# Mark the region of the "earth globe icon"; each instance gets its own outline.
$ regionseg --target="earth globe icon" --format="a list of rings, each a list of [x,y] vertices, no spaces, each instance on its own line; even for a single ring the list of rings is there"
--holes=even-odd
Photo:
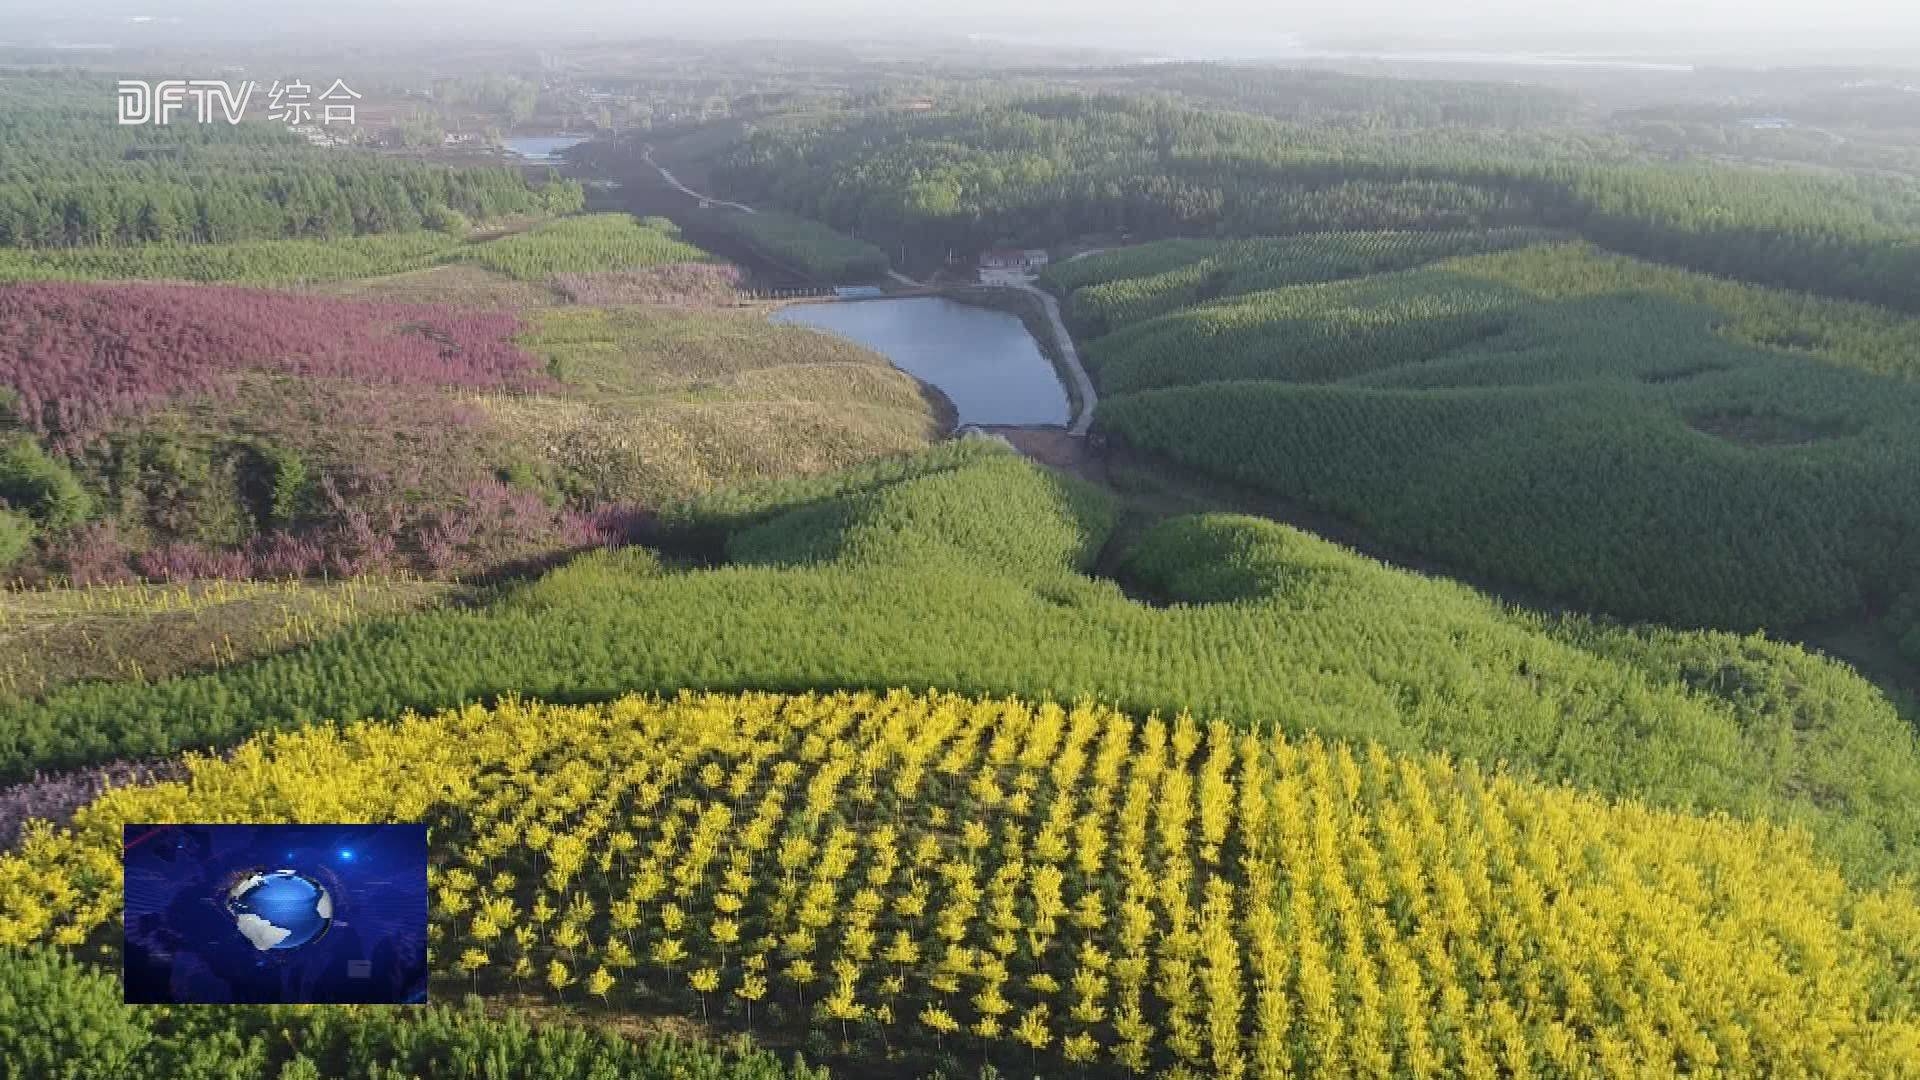
[[[224,906],[240,932],[259,952],[293,950],[313,943],[326,933],[333,921],[333,906],[330,891],[312,878],[289,868],[247,874],[229,889]]]

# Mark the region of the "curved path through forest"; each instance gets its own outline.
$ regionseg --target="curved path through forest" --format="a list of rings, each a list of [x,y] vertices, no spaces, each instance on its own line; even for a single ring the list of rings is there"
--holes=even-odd
[[[643,147],[642,160],[655,169],[666,183],[674,189],[690,197],[712,205],[733,208],[749,214],[757,213],[752,207],[740,203],[723,200],[694,190],[684,185],[667,169],[654,161],[651,156],[652,146]]]
[[[1062,317],[1058,302],[1052,295],[1027,280],[1009,286],[1029,293],[1038,298],[1046,314],[1080,406],[1078,413],[1066,430],[1069,436],[1084,437],[1088,434],[1097,402],[1097,394],[1082,363],[1075,343]],[[729,207],[751,214],[756,212],[753,208],[741,203],[722,200],[686,187],[667,169],[653,160],[649,146],[643,148],[642,159],[657,172],[669,186],[682,193],[711,205]],[[926,287],[922,283],[890,268],[887,276],[897,283],[914,288]]]

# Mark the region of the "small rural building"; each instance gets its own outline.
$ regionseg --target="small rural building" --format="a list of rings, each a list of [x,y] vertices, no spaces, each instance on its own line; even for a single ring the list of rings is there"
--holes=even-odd
[[[982,271],[1033,271],[1045,267],[1050,259],[1045,249],[994,249],[980,254],[978,265]]]
[[[306,140],[311,145],[317,147],[335,147],[347,145],[350,140],[344,135],[326,130],[316,125],[294,125],[288,129]]]
[[[844,300],[873,299],[883,298],[885,294],[879,286],[863,285],[861,286],[841,286],[833,288],[836,298]]]

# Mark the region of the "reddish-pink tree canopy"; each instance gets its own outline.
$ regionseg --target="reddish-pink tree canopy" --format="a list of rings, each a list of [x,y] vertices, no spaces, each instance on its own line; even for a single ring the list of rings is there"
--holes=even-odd
[[[524,389],[543,383],[537,360],[510,340],[520,325],[512,314],[435,306],[369,302],[254,289],[144,284],[35,283],[0,287],[0,382],[17,394],[16,411],[28,428],[69,449],[100,433],[115,419],[140,413],[185,395],[220,392],[234,373],[251,370],[394,385]]]

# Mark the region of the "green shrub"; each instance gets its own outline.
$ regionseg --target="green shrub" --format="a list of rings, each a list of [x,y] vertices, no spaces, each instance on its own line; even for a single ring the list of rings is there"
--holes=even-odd
[[[26,435],[15,435],[0,447],[0,499],[13,509],[28,513],[45,528],[56,530],[68,528],[85,521],[93,511],[93,499],[70,468],[50,457],[36,441]]]
[[[1102,332],[1208,301],[1294,285],[1334,281],[1409,269],[1466,254],[1505,250],[1539,244],[1555,237],[1541,230],[1512,228],[1430,233],[1399,231],[1330,232],[1216,244],[1213,249],[1177,247],[1188,242],[1170,241],[1145,247],[1169,247],[1164,258],[1154,260],[1148,253],[1129,259],[1127,249],[1078,261],[1096,265],[1076,272],[1074,263],[1063,264],[1063,274],[1050,276],[1053,283],[1081,281],[1087,284],[1070,293],[1074,318],[1093,332]],[[1200,257],[1180,262],[1188,250]]]
[[[10,567],[24,556],[31,546],[35,533],[35,525],[30,517],[17,511],[0,508],[0,570]]]
[[[608,603],[614,598],[631,592],[636,584],[655,578],[665,572],[658,555],[642,546],[589,552],[511,592],[506,602],[507,606],[536,611],[581,610]]]
[[[91,1080],[132,1075],[150,1048],[149,1012],[124,1006],[117,980],[89,970],[57,950],[38,947],[0,949],[0,1075],[41,1080]]]
[[[241,481],[255,507],[255,517],[260,528],[286,528],[297,522],[307,511],[314,486],[305,459],[296,449],[260,441],[251,447],[252,459]]]
[[[459,240],[444,233],[423,231],[321,239],[283,239],[214,243],[155,243],[132,247],[93,247],[47,250],[0,249],[0,281],[152,279],[271,284],[336,281],[408,271],[430,266],[459,245]]]
[[[465,237],[472,225],[467,217],[443,205],[437,204],[427,208],[423,215],[423,223],[427,229],[458,237]]]
[[[238,544],[274,520],[276,467],[273,448],[252,442],[218,445],[169,431],[143,431],[127,439],[116,438],[113,492],[121,519],[172,537],[210,545]]]
[[[1122,561],[1121,572],[1129,585],[1163,600],[1186,603],[1215,603],[1272,599],[1316,582],[1345,587],[1382,578],[1366,564],[1327,542],[1258,518],[1230,515],[1181,517],[1159,525],[1142,537]]]

